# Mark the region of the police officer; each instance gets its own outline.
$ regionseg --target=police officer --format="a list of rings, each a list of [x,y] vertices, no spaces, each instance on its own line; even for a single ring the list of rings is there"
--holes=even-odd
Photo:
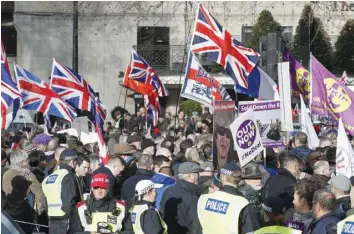
[[[257,230],[260,226],[259,220],[256,218],[257,214],[253,206],[237,190],[237,186],[241,179],[241,169],[236,163],[226,163],[220,171],[220,179],[222,186],[220,190],[209,194],[202,195],[198,201],[198,217],[203,229],[203,234],[228,233],[236,234],[237,233],[248,233]]]
[[[286,201],[280,196],[276,197],[270,197],[266,198],[264,202],[260,205],[262,206],[262,210],[268,218],[269,222],[264,226],[267,226],[256,231],[249,233],[250,234],[267,234],[272,233],[293,234],[300,234],[303,232],[300,230],[296,230],[301,228],[299,227],[287,227],[283,226],[285,220],[284,219],[284,214],[286,210],[287,206]],[[297,224],[292,224],[295,225]]]
[[[158,210],[154,206],[156,195],[156,188],[160,188],[164,185],[160,184],[155,184],[150,180],[142,180],[137,183],[135,190],[136,192],[137,200],[132,209],[129,213],[131,220],[133,228],[135,234],[158,234],[167,233],[167,226],[161,217]]]
[[[125,214],[125,203],[122,201],[114,199],[109,197],[109,179],[107,175],[102,173],[99,173],[92,176],[91,185],[91,193],[89,198],[78,203],[72,217],[70,224],[69,234],[76,234],[84,232],[93,233],[118,233],[122,228],[122,222],[124,218]]]
[[[69,218],[71,217],[73,209],[76,203],[80,201],[80,195],[74,169],[76,166],[77,155],[75,151],[70,149],[66,149],[60,153],[59,169],[55,171],[50,175],[46,177],[42,183],[42,188],[47,200],[48,205],[49,227],[49,233],[54,234],[58,233],[59,234],[66,233],[68,229],[69,225]]]
[[[239,190],[242,194],[255,208],[258,213],[261,209],[261,195],[260,191],[262,188],[262,174],[260,170],[258,165],[256,164],[257,165],[246,166],[243,170],[242,180],[243,178],[244,180],[244,185],[239,188]]]

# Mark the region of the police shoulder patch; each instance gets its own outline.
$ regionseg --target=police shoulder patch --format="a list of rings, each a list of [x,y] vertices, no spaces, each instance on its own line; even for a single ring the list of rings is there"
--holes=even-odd
[[[53,174],[53,175],[48,176],[46,183],[46,184],[50,184],[55,183],[56,180],[58,176],[57,174]]]
[[[344,225],[341,232],[343,234],[353,234],[354,232],[354,222],[350,221],[346,221],[344,224]]]
[[[107,223],[114,224],[118,223],[117,222],[117,217],[112,215],[107,215]]]
[[[227,202],[210,198],[206,201],[205,210],[212,212],[223,214],[226,214],[227,210],[229,206],[229,202]]]

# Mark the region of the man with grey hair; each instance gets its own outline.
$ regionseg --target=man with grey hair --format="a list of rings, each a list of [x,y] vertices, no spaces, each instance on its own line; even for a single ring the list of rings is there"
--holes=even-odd
[[[317,180],[324,181],[322,182],[326,185],[330,179],[332,173],[328,161],[321,160],[316,162],[313,167],[313,178]]]
[[[154,174],[153,168],[154,168],[152,156],[145,154],[144,154],[138,159],[137,166],[137,170],[135,174],[129,178],[123,183],[121,192],[122,194],[122,200],[126,200],[126,208],[128,211],[131,207],[133,202],[135,191],[135,187],[138,182],[142,180],[151,180],[151,179]]]
[[[197,163],[193,162],[185,162],[180,165],[178,169],[178,179],[176,180],[176,184],[166,189],[163,194],[160,204],[160,211],[164,220],[168,226],[169,230],[168,233],[171,234],[196,233],[202,233],[197,213],[197,204],[200,194],[200,188],[198,185],[199,172],[203,171]]]
[[[335,195],[336,201],[336,208],[335,213],[338,219],[342,220],[346,217],[346,213],[351,207],[350,192],[352,185],[351,187],[351,182],[349,178],[343,175],[338,175],[330,179],[328,183],[329,184],[328,188],[329,187],[334,195]]]
[[[312,204],[312,208],[314,220],[309,224],[309,230],[304,233],[313,234],[322,234],[327,233],[327,231],[338,223],[339,219],[334,215],[333,211],[336,205],[336,199],[334,194],[324,189],[318,190],[314,193]]]

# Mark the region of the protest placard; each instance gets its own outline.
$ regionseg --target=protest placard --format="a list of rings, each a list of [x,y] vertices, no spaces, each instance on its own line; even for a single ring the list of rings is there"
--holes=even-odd
[[[234,150],[234,144],[230,128],[229,129],[230,124],[234,121],[235,117],[235,101],[217,101],[214,105],[214,116],[213,120],[214,120],[213,146],[213,150],[214,154],[213,161],[214,168],[217,170],[223,167],[225,163],[231,161],[236,160]]]
[[[254,118],[254,111],[250,108],[248,111],[238,117],[230,126],[232,133],[233,139],[235,143],[237,152],[241,167],[245,166],[248,163],[263,151],[264,148],[262,142],[257,125]]]
[[[281,117],[280,108],[280,101],[240,101],[238,107],[239,113],[245,113],[249,108],[253,109],[254,113],[254,118],[257,124],[262,141],[264,147],[268,147],[272,148],[284,146],[284,142],[282,138],[274,140],[267,137],[268,134],[271,128],[279,127],[279,122]]]

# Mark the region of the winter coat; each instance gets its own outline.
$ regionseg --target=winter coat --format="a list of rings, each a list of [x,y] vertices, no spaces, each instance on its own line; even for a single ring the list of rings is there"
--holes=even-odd
[[[157,184],[163,184],[163,187],[156,190],[156,198],[155,205],[158,210],[160,208],[160,204],[164,191],[169,187],[173,185],[175,185],[176,181],[172,178],[163,174],[157,173],[156,172],[152,178],[152,181]]]

